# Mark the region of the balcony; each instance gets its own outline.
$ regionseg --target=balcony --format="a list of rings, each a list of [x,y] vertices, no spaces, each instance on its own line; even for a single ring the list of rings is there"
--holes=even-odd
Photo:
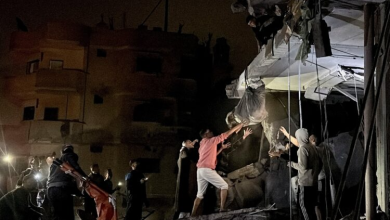
[[[72,70],[66,69],[58,70],[44,69],[40,69],[36,74],[35,91],[55,91],[78,92],[82,92],[85,84],[85,73],[80,70]]]
[[[20,75],[6,78],[4,90],[5,95],[10,98],[10,101],[18,103],[22,102],[24,100],[29,100],[38,98],[38,93],[54,94],[69,93],[80,93],[84,91],[85,81],[85,75],[86,73],[80,70],[71,70],[67,69],[57,70],[45,69],[41,69],[37,71],[39,72],[24,75]]]

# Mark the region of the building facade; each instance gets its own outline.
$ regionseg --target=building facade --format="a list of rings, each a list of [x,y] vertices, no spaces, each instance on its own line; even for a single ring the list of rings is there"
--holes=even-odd
[[[58,157],[63,144],[72,144],[79,155],[82,168],[88,173],[90,164],[98,163],[102,173],[105,168],[110,168],[114,171],[113,183],[124,181],[124,176],[129,170],[128,162],[132,158],[141,158],[144,172],[151,177],[147,186],[147,191],[150,197],[167,197],[172,198],[175,190],[175,172],[176,160],[181,141],[191,133],[194,121],[192,116],[197,92],[197,84],[194,78],[196,67],[198,39],[193,35],[162,32],[158,30],[132,29],[112,30],[101,24],[96,27],[89,27],[79,24],[64,22],[51,22],[32,32],[14,32],[11,37],[10,51],[9,56],[11,64],[2,81],[2,106],[1,115],[3,137],[1,141],[9,153],[19,158],[13,161],[17,169],[26,165],[26,156],[46,156],[55,152]],[[15,172],[9,176],[16,176]]]

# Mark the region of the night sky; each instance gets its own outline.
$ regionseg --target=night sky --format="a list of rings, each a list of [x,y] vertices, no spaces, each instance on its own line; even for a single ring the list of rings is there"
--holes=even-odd
[[[2,13],[0,13],[0,47],[1,55],[0,70],[4,68],[7,63],[5,56],[8,50],[9,38],[9,34],[17,28],[15,17],[19,17],[31,31],[49,21],[56,20],[66,20],[78,22],[90,26],[94,26],[101,21],[100,15],[104,14],[105,22],[108,23],[108,16],[114,17],[114,29],[121,29],[123,26],[123,13],[126,12],[126,26],[129,28],[135,28],[144,21],[148,15],[160,0],[0,0],[0,7]],[[169,23],[168,32],[177,32],[180,23],[184,24],[183,33],[188,33],[195,34],[201,42],[206,40],[209,32],[213,33],[212,46],[214,46],[216,38],[222,37],[226,37],[231,48],[230,57],[230,61],[234,66],[232,76],[235,77],[240,74],[248,63],[255,57],[257,48],[256,41],[252,31],[245,23],[246,13],[236,14],[231,13],[230,5],[235,1],[223,0],[170,0]],[[163,0],[153,14],[145,24],[150,30],[154,27],[164,27],[164,14],[165,0]]]

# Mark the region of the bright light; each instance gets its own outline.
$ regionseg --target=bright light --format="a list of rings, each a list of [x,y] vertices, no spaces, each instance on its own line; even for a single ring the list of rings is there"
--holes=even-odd
[[[11,162],[12,158],[10,155],[6,155],[3,159],[3,161],[7,162]]]
[[[121,186],[122,184],[122,182],[118,182],[118,186]]]
[[[42,173],[38,173],[34,175],[35,180],[40,180],[42,175],[40,174]]]

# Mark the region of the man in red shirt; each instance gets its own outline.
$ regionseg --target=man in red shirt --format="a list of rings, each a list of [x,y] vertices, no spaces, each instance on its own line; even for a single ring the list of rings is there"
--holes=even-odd
[[[195,199],[193,208],[192,212],[192,216],[197,216],[198,208],[203,198],[205,192],[209,182],[218,188],[222,190],[220,195],[221,199],[220,211],[224,211],[224,207],[227,195],[228,185],[223,179],[215,170],[217,162],[217,155],[224,149],[230,147],[230,143],[224,144],[222,142],[232,134],[235,132],[239,132],[244,125],[241,123],[231,129],[217,136],[214,136],[213,132],[208,129],[203,130],[199,133],[202,138],[200,143],[199,154],[199,159],[197,165],[197,181],[198,187],[197,198]],[[249,128],[244,131],[243,139],[245,139],[248,135],[252,133],[252,130]],[[217,151],[217,144],[222,143],[222,147]]]

